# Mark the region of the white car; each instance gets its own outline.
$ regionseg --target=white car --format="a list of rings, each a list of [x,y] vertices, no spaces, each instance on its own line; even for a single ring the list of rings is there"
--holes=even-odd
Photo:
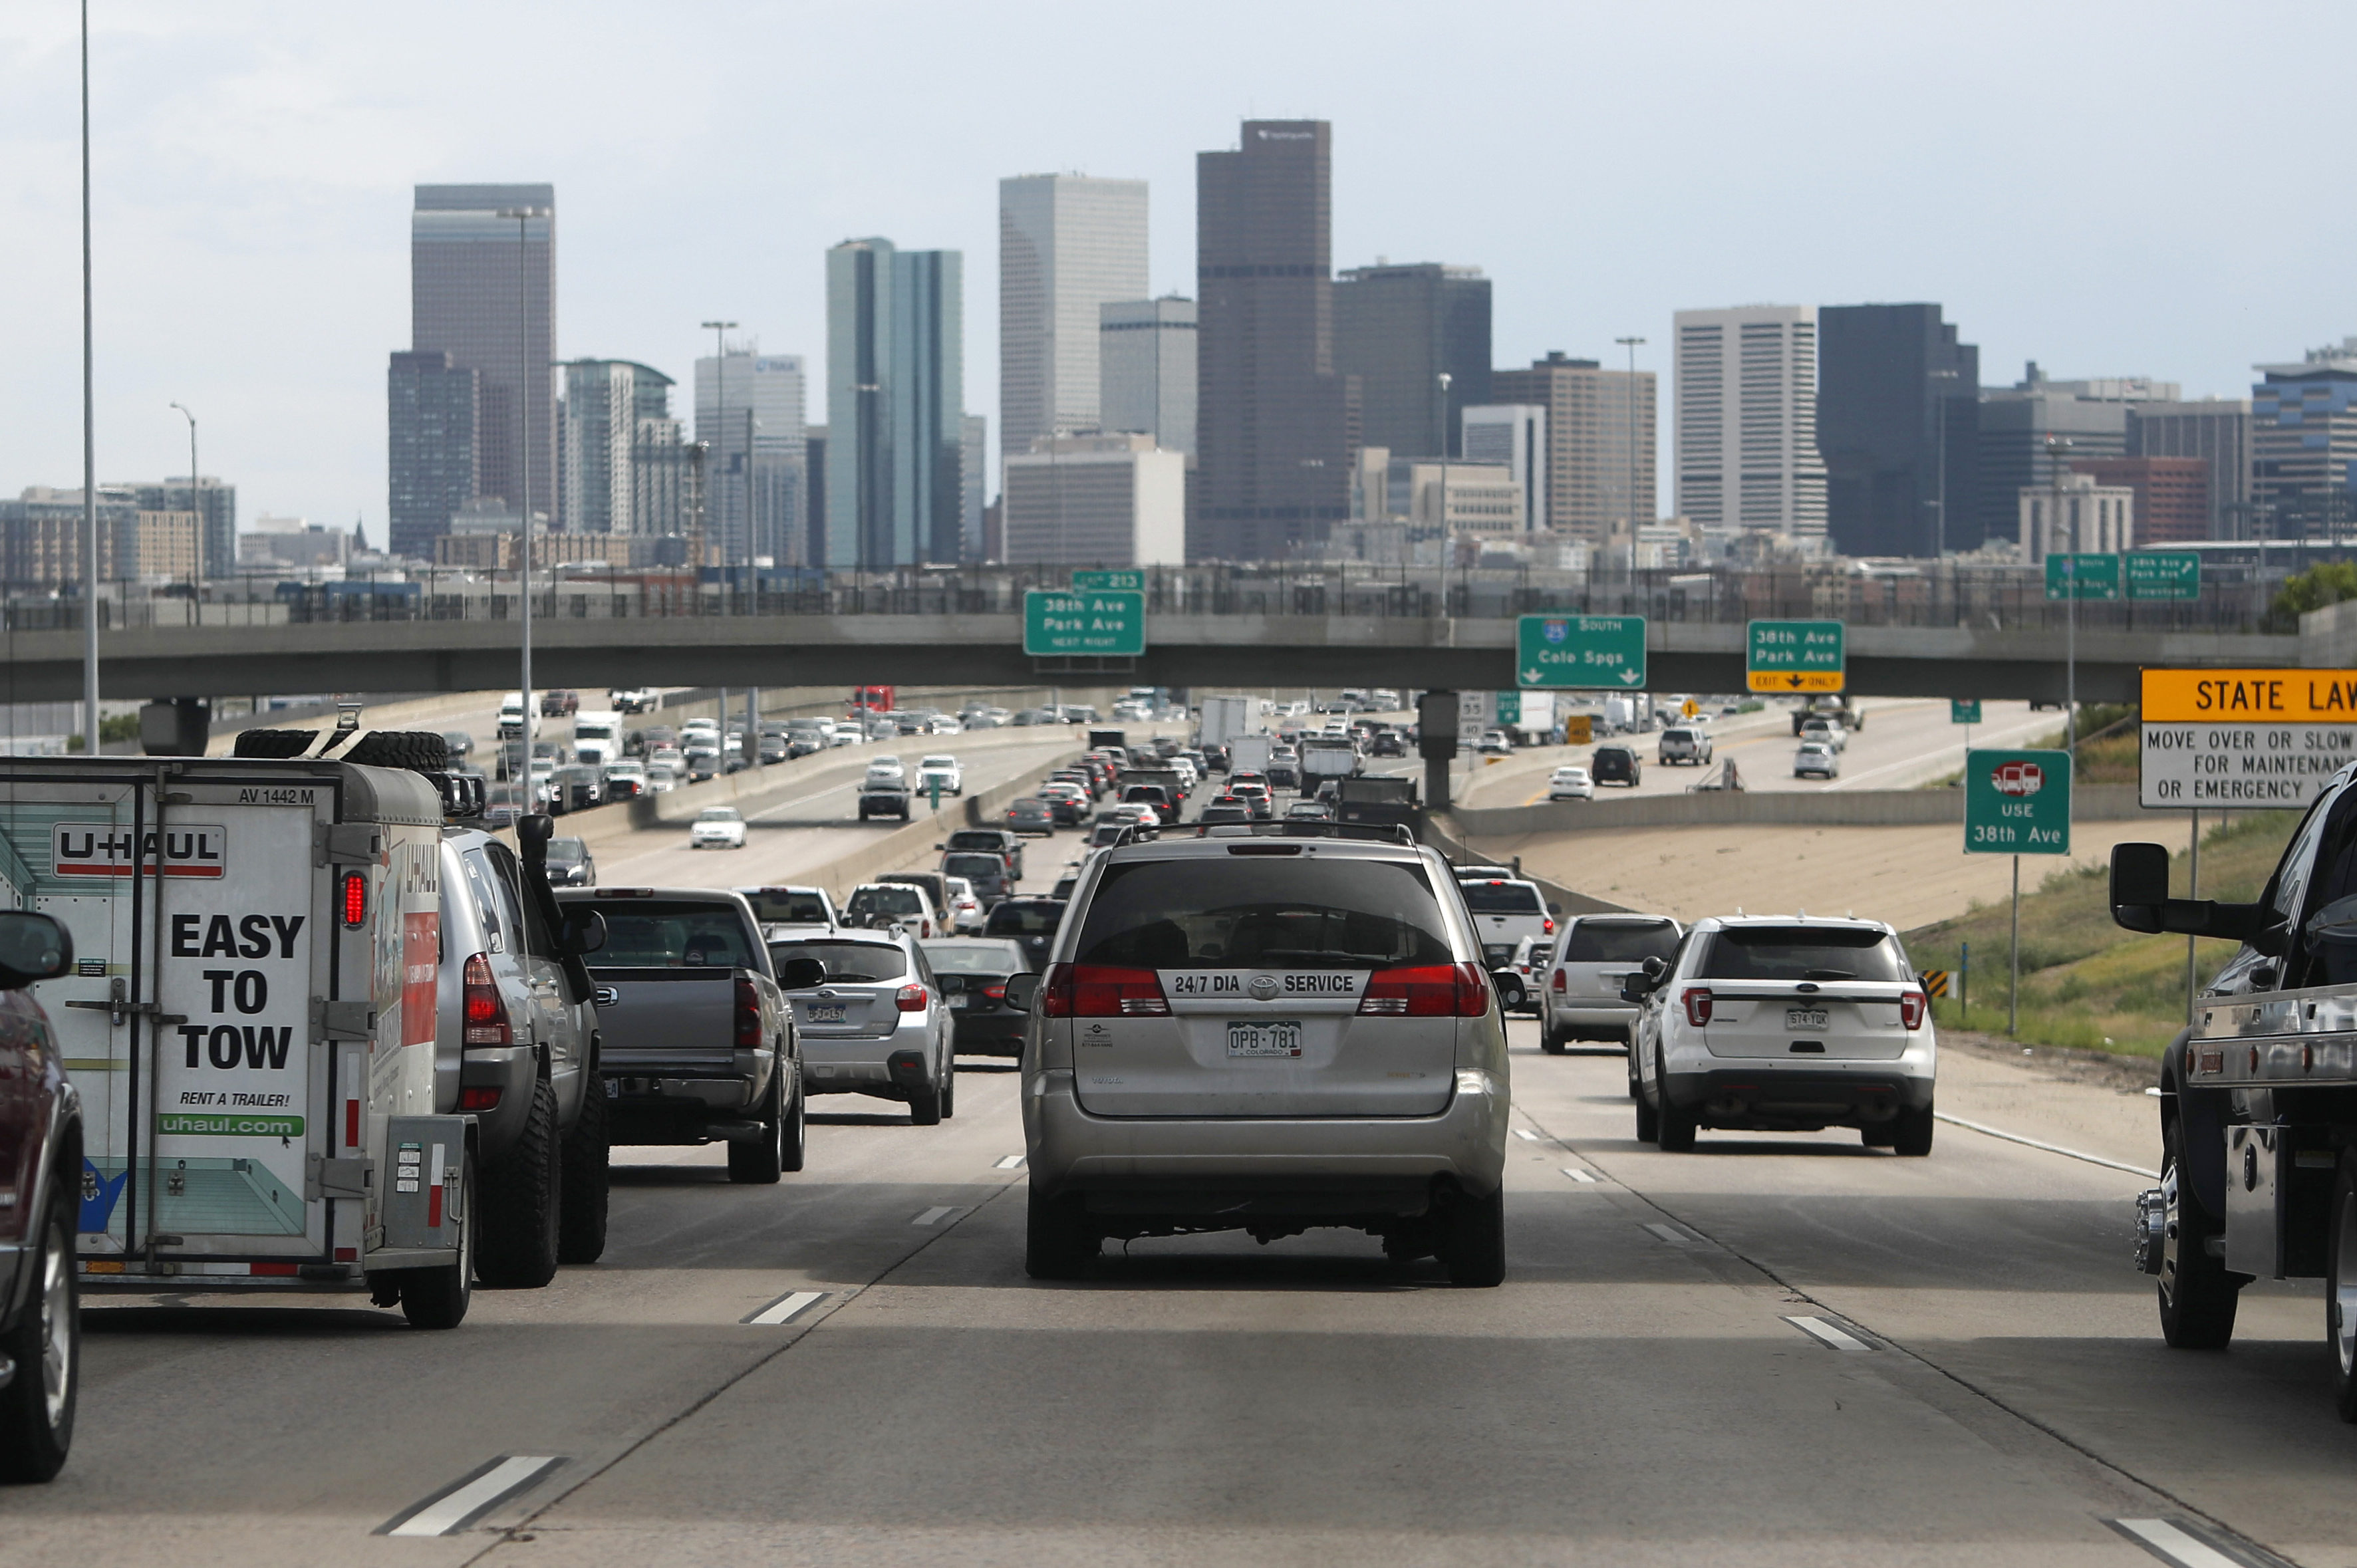
[[[747,899],[763,928],[765,940],[771,942],[832,933],[841,929],[841,919],[828,893],[823,888],[805,886],[737,887]]]
[[[948,918],[954,931],[960,934],[979,934],[985,922],[985,912],[969,880],[959,876],[945,876],[944,884],[950,901]]]
[[[701,811],[691,828],[690,849],[717,848],[742,849],[747,845],[747,828],[744,819],[736,809],[727,807],[711,807]]]
[[[719,731],[719,725],[716,720],[707,716],[699,716],[687,719],[680,726],[680,732],[683,739],[688,736],[700,736],[709,740],[716,740]]]
[[[1550,800],[1592,800],[1595,795],[1595,787],[1591,775],[1584,766],[1567,765],[1555,769],[1549,778],[1547,797]]]
[[[1815,777],[1830,779],[1839,775],[1839,758],[1836,748],[1823,740],[1804,740],[1796,750],[1793,765],[1793,778]]]
[[[956,757],[947,755],[935,755],[923,757],[919,766],[917,779],[912,787],[915,793],[929,796],[933,789],[933,781],[938,778],[941,793],[946,796],[962,796],[963,792],[962,768]]]
[[[1476,754],[1489,756],[1510,756],[1513,748],[1512,736],[1502,729],[1492,728],[1485,731],[1472,748]]]
[[[1625,993],[1636,1004],[1630,1070],[1639,1137],[1674,1154],[1693,1149],[1697,1128],[1813,1133],[1831,1124],[1856,1127],[1868,1147],[1888,1147],[1903,1155],[1928,1155],[1933,1141],[1936,1039],[1926,993],[1892,927],[1872,919],[1771,917],[1707,918],[1695,925],[1671,961],[1649,957]]]
[[[867,764],[866,777],[868,782],[906,782],[906,767],[897,755],[884,754],[871,758]]]
[[[653,711],[657,705],[657,697],[653,692],[642,688],[609,689],[608,696],[616,711],[625,714],[637,714]]]
[[[1818,741],[1828,745],[1835,753],[1846,750],[1849,732],[1838,721],[1822,717],[1812,717],[1803,721],[1798,736],[1803,741]]]
[[[648,764],[645,770],[646,791],[651,794],[668,793],[679,787],[678,769],[670,763],[656,762]]]

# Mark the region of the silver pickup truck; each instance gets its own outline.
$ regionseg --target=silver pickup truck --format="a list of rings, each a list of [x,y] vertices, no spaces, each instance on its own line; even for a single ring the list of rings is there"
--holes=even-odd
[[[803,1167],[804,1100],[798,1037],[753,910],[742,894],[719,890],[683,888],[601,888],[557,893],[561,906],[595,908],[605,918],[606,940],[590,967],[599,1019],[600,1069],[615,1144],[685,1144],[726,1141],[730,1178],[742,1183],[775,1183],[781,1172]]]

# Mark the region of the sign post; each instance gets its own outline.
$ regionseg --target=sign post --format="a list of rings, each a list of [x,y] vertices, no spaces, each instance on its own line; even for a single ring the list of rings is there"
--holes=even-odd
[[[1580,689],[1641,691],[1646,683],[1646,622],[1643,617],[1530,614],[1518,619],[1516,685],[1539,690]]]
[[[1965,852],[2012,854],[2011,970],[2007,1034],[2018,1033],[2019,861],[2020,854],[2069,854],[2071,832],[2072,757],[2067,751],[1990,749],[1967,751],[1965,770]]]
[[[1846,631],[1839,620],[1753,620],[1747,624],[1747,688],[1753,693],[1837,693],[1844,690],[1846,671]]]
[[[1145,594],[1135,590],[1059,590],[1031,589],[1025,596],[1024,653],[1031,657],[1135,657],[1144,653],[1146,643]]]

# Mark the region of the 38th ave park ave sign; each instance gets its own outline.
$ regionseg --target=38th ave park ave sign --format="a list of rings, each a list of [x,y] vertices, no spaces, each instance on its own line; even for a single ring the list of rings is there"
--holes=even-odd
[[[1846,630],[1839,620],[1754,620],[1747,624],[1747,689],[1756,693],[1838,693],[1844,689],[1846,671]]]
[[[1135,657],[1146,648],[1145,594],[1133,590],[1092,590],[1069,591],[1035,589],[1026,592],[1023,652],[1029,657]]]
[[[2324,783],[2357,757],[2357,671],[2331,670],[2147,670],[2142,672],[2139,758],[2140,804],[2148,809],[2299,809],[2314,801]]]

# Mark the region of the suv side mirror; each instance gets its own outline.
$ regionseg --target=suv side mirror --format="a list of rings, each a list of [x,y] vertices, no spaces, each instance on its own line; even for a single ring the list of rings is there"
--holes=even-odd
[[[65,926],[50,916],[29,911],[0,911],[0,990],[15,990],[67,973],[72,964],[72,941]]]
[[[1018,1012],[1028,1013],[1033,1011],[1041,982],[1041,976],[1034,972],[1010,976],[1006,983],[1005,1001],[1006,1006]]]
[[[2162,932],[2169,897],[2169,852],[2163,845],[2147,843],[2122,843],[2115,845],[2110,859],[2108,898],[2115,923],[2127,929],[2147,932]]]
[[[2278,958],[2288,950],[2292,936],[2287,925],[2265,903],[2239,904],[2170,897],[2167,897],[2169,851],[2162,845],[2139,843],[2116,843],[2112,854],[2108,899],[2115,922],[2126,929],[2203,936],[2246,943],[2260,951]]]
[[[778,983],[781,990],[795,991],[815,988],[825,983],[826,972],[824,963],[818,959],[806,957],[788,960],[779,967]]]
[[[1560,903],[1551,902],[1545,906],[1547,914],[1559,919],[1563,915],[1563,909]]]
[[[565,951],[576,955],[597,951],[606,945],[608,934],[606,920],[601,911],[576,908],[565,911],[562,938]]]
[[[554,824],[551,815],[541,813],[534,813],[519,818],[516,824],[516,832],[520,843],[544,845],[553,835]]]

